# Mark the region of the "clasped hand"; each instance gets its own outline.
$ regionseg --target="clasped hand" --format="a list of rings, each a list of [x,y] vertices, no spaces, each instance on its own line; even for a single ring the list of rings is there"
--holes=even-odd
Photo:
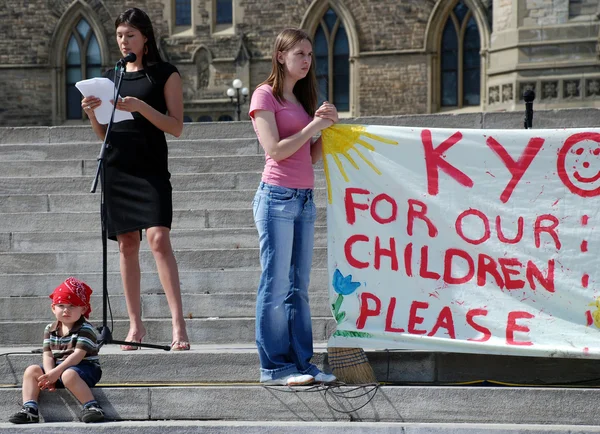
[[[339,121],[337,110],[335,106],[327,101],[324,101],[322,105],[319,107],[315,113],[315,121],[318,118],[324,121],[330,121],[328,122],[324,122],[325,124],[322,129],[326,128]]]
[[[50,370],[49,372],[38,377],[38,387],[42,390],[46,389],[49,391],[56,391],[56,383],[60,377],[60,372],[55,369]]]

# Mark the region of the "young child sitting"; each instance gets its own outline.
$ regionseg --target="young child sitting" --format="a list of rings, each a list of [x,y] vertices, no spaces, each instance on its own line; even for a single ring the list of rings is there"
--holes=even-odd
[[[61,387],[67,388],[83,405],[80,418],[84,422],[98,422],[104,420],[104,412],[95,399],[90,389],[100,380],[102,373],[99,362],[96,329],[86,320],[91,312],[90,299],[92,291],[88,285],[78,279],[70,277],[53,291],[50,297],[52,301],[51,309],[57,320],[45,327],[43,347],[43,365],[31,365],[25,370],[22,389],[23,407],[19,412],[10,417],[10,422],[17,424],[39,423],[38,399],[41,389],[52,392]]]

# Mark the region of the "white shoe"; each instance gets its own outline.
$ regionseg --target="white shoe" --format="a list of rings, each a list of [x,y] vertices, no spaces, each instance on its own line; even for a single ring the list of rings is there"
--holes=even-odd
[[[332,383],[336,381],[338,379],[332,374],[327,374],[323,372],[319,372],[314,378],[315,383]]]
[[[306,374],[295,373],[283,377],[262,381],[261,384],[266,385],[277,385],[298,386],[311,384],[316,380],[313,376]]]

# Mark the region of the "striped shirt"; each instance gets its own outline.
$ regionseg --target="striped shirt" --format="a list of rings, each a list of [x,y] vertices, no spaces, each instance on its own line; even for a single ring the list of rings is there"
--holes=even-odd
[[[83,360],[88,362],[99,363],[97,337],[96,329],[82,316],[73,326],[66,336],[60,336],[59,332],[61,324],[58,320],[46,326],[44,333],[43,352],[51,351],[54,359],[56,363],[62,362],[69,356],[74,353],[75,349],[82,349],[86,351],[86,355]]]

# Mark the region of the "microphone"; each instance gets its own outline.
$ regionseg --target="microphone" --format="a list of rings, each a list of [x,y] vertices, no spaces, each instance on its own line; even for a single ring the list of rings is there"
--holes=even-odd
[[[525,102],[526,108],[525,112],[524,127],[526,129],[532,129],[533,109],[533,102],[535,98],[535,93],[532,89],[527,89],[523,95],[523,99]]]
[[[135,61],[137,57],[134,52],[131,52],[117,62],[116,66],[119,67],[123,67],[128,63],[135,62]]]

